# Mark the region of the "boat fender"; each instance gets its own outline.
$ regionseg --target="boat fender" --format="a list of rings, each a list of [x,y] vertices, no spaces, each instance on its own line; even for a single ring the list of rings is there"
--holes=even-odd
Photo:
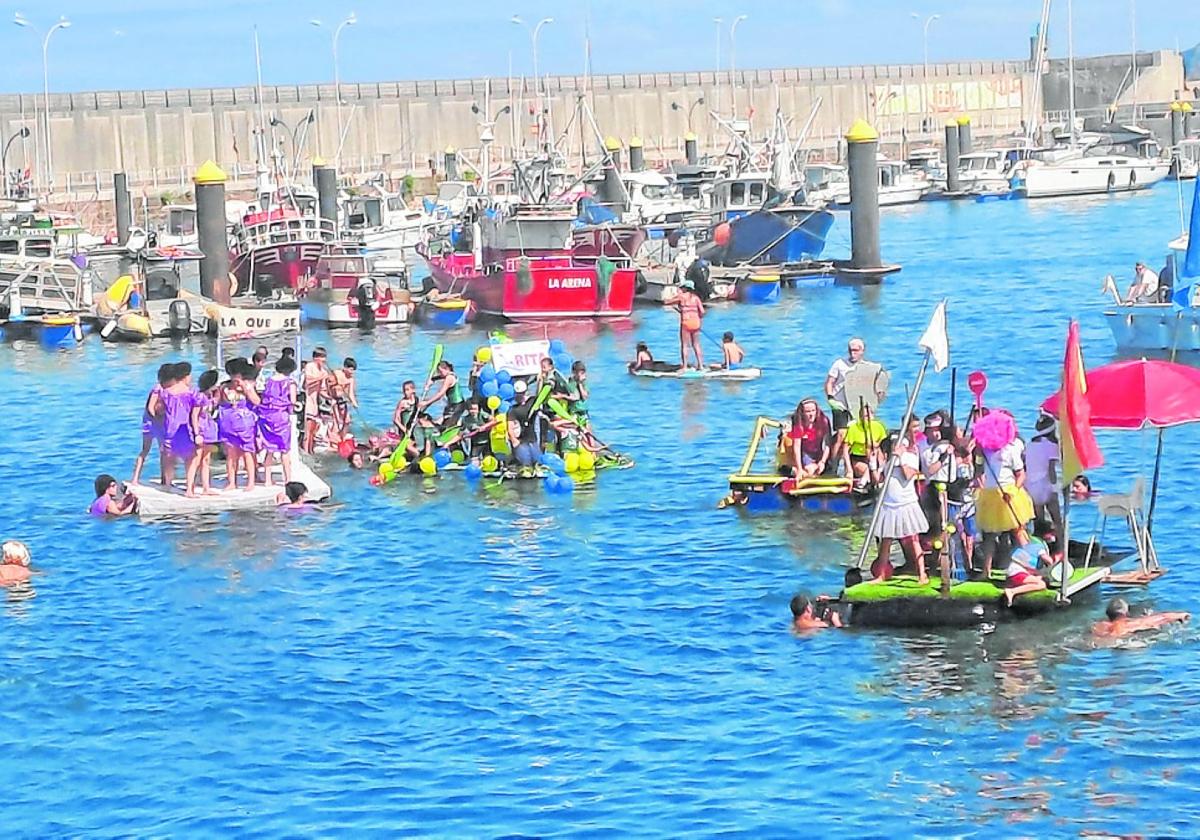
[[[1110,172],[1108,176],[1107,184],[1107,188],[1110,192],[1115,188],[1116,182],[1115,173]]]
[[[186,300],[176,299],[171,302],[168,312],[168,324],[170,333],[178,335],[191,333],[192,317],[190,305]]]
[[[1134,188],[1137,183],[1136,170],[1131,169],[1129,179],[1129,184],[1130,188]]]
[[[648,286],[647,280],[642,270],[638,269],[635,275],[635,294],[639,295],[644,294]]]

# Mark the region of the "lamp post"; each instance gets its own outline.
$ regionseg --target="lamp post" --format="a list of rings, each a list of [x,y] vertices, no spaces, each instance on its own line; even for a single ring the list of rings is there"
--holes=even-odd
[[[736,119],[737,113],[736,68],[736,30],[739,24],[748,18],[748,15],[742,14],[735,18],[730,27],[730,75],[731,95],[733,115]]]
[[[494,129],[495,125],[502,116],[510,112],[510,106],[506,105],[499,109],[489,121],[486,117],[486,111],[480,108],[477,104],[473,104],[471,109],[474,114],[478,115],[482,114],[484,118],[480,124],[481,162],[481,183],[482,191],[485,196],[489,195],[490,173],[490,146],[495,138]]]
[[[341,108],[340,72],[339,68],[338,49],[339,38],[343,29],[347,26],[355,25],[357,21],[356,13],[352,12],[335,27],[332,34],[332,54],[335,88],[335,107],[338,131],[337,143],[335,149],[335,167],[340,168],[340,153],[342,146],[344,132]],[[314,19],[309,22],[314,26],[319,28],[323,27],[322,20]]]
[[[716,28],[716,75],[714,79],[715,83],[715,109],[718,114],[721,110],[721,88],[720,75],[722,67],[721,52],[724,18],[719,17],[712,18]]]
[[[701,96],[696,100],[687,108],[686,115],[687,124],[689,133],[693,132],[692,117],[696,107],[704,104],[705,98]],[[684,109],[677,101],[671,101],[671,109],[676,112]]]
[[[926,124],[929,116],[928,99],[928,77],[929,69],[928,42],[929,28],[933,21],[940,18],[940,14],[931,14],[925,20],[922,28],[923,34],[923,77],[921,103],[922,109],[922,131],[928,130]],[[918,13],[912,12],[911,17],[919,21],[921,17]]]
[[[19,130],[9,137],[0,151],[0,173],[4,180],[4,192],[5,198],[9,198],[11,194],[7,165],[7,156],[9,148],[14,141],[19,138],[24,139],[29,137],[30,133],[28,126],[22,126]]]
[[[538,40],[542,27],[555,21],[550,17],[541,19],[535,26],[531,27],[518,15],[512,15],[511,22],[515,25],[521,26],[527,29],[530,33],[532,51],[533,71],[535,78],[535,86],[538,102],[538,120],[539,142],[540,143],[541,128],[545,113],[545,106],[542,83],[539,71],[539,63]]]
[[[43,141],[45,149],[44,168],[45,185],[48,195],[52,187],[53,177],[51,131],[49,107],[48,56],[49,43],[53,34],[60,29],[70,28],[71,22],[62,16],[57,22],[46,31],[42,40],[42,60],[44,87],[44,120]],[[13,21],[15,25],[32,29],[35,33],[42,34],[22,13],[16,12]]]

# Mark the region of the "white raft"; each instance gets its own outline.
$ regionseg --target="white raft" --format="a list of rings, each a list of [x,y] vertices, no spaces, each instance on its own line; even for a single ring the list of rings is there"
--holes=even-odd
[[[278,506],[284,483],[281,465],[275,464],[272,469],[273,486],[268,487],[259,482],[253,491],[226,489],[224,465],[214,465],[212,485],[213,489],[223,491],[216,495],[185,496],[182,486],[165,487],[158,481],[148,484],[130,485],[130,489],[138,500],[138,514],[143,517],[166,517],[218,513],[227,511],[272,508]],[[317,475],[297,450],[295,429],[293,430],[292,445],[292,480],[303,483],[307,487],[306,500],[317,502],[328,499],[332,493],[331,487]]]
[[[640,369],[629,371],[636,376],[655,378],[693,379],[702,380],[711,379],[731,381],[746,381],[756,379],[762,374],[760,368],[745,368],[730,369],[718,368],[707,368],[703,370],[679,370],[669,371]]]

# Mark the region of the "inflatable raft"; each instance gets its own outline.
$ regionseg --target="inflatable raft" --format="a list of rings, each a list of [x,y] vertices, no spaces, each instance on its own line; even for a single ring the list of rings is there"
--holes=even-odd
[[[225,490],[225,479],[212,481],[214,489],[223,490],[218,495],[187,497],[180,486],[165,487],[159,482],[130,486],[131,490],[138,499],[138,515],[144,518],[153,518],[217,513],[229,511],[273,508],[279,505],[279,496],[283,489],[283,477],[281,468],[275,467],[272,474],[274,486],[257,485],[254,490]],[[317,502],[328,499],[332,492],[330,486],[322,479],[301,459],[293,456],[292,479],[303,483],[307,488],[306,499]]]
[[[668,369],[639,369],[629,371],[636,376],[654,378],[668,378],[690,380],[704,380],[747,381],[759,378],[762,370],[758,368],[717,369],[693,370],[685,370],[677,368],[672,370]]]

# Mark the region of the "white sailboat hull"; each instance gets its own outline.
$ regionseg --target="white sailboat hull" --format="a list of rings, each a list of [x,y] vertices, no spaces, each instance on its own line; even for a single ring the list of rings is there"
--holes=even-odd
[[[1165,161],[1153,161],[1113,155],[1084,158],[1052,164],[1030,165],[1025,174],[1024,190],[1027,197],[1032,198],[1129,192],[1147,188],[1166,178],[1170,165]]]

